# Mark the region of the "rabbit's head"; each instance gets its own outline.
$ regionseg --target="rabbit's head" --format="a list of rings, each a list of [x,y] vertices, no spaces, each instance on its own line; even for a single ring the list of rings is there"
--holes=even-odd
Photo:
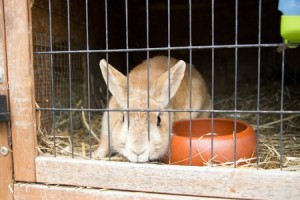
[[[169,140],[169,134],[172,128],[173,116],[173,112],[166,112],[166,108],[170,108],[170,101],[177,91],[184,76],[186,65],[184,61],[179,61],[168,71],[163,73],[156,80],[152,80],[149,86],[149,91],[145,88],[135,85],[129,81],[129,89],[127,86],[127,77],[125,76],[109,64],[104,60],[100,60],[100,67],[105,81],[116,102],[117,107],[110,107],[110,109],[116,109],[117,112],[111,110],[110,115],[119,119],[114,122],[109,129],[111,134],[111,139],[114,146],[114,150],[126,157],[132,162],[146,162],[150,160],[156,160],[164,156],[168,148]],[[147,83],[147,79],[140,78],[145,83]],[[150,74],[150,79],[152,78]]]

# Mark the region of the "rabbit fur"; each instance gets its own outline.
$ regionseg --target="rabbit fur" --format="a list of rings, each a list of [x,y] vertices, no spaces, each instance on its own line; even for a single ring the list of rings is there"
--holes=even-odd
[[[169,144],[169,134],[171,130],[172,122],[190,118],[190,112],[162,112],[167,109],[175,109],[186,110],[190,109],[190,94],[189,71],[190,65],[181,60],[170,58],[163,56],[157,56],[144,61],[133,69],[129,74],[129,87],[127,91],[127,78],[103,59],[99,63],[103,77],[108,86],[112,96],[109,102],[109,109],[116,110],[126,110],[122,111],[111,111],[103,113],[102,124],[102,133],[98,149],[93,153],[93,157],[97,157],[102,158],[107,156],[109,151],[121,154],[127,158],[130,162],[145,162],[158,159],[164,156],[167,151]],[[200,73],[192,66],[192,84],[191,109],[210,109],[210,99],[205,82]],[[203,112],[191,112],[191,117],[206,117],[210,114]],[[149,101],[148,94],[147,67],[149,67]],[[128,92],[129,101],[127,103],[127,92]],[[168,64],[170,64],[170,71],[168,71]]]

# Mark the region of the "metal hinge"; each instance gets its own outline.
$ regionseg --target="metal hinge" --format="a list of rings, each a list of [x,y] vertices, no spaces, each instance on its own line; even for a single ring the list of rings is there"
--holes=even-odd
[[[0,122],[6,122],[10,121],[10,114],[7,109],[7,99],[6,95],[0,95]]]

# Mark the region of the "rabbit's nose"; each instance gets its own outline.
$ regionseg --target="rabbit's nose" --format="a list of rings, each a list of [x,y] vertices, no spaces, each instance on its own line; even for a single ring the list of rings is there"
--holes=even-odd
[[[135,147],[131,148],[132,153],[138,156],[141,155],[146,152],[146,148],[133,148]]]

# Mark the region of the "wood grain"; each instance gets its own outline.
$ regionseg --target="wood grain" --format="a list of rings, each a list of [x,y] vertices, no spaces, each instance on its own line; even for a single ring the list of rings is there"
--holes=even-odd
[[[106,199],[113,200],[123,200],[127,199],[142,200],[202,200],[204,199],[213,200],[217,198],[193,197],[189,196],[173,195],[158,194],[137,192],[119,191],[114,190],[92,189],[83,188],[77,187],[55,186],[49,186],[38,184],[16,184],[15,189],[14,196],[15,200],[29,200],[52,199],[77,200],[102,200]]]
[[[11,189],[13,188],[12,181],[13,174],[12,173],[12,155],[11,151],[5,156],[0,155],[0,200],[11,200],[13,199],[13,195]],[[5,34],[4,15],[4,9],[3,0],[0,0],[0,76],[2,76],[4,82],[0,82],[0,94],[3,95],[7,95],[8,93],[7,73],[6,50]],[[9,137],[8,131],[8,127],[6,122],[0,122],[0,148],[4,147],[10,150],[10,145],[8,141]]]
[[[175,194],[185,195],[219,197],[228,198],[267,199],[277,198],[278,199],[297,199],[300,195],[300,172],[273,171],[244,169],[200,167],[146,164],[138,164],[122,162],[83,160],[64,158],[36,157],[36,163],[37,181],[43,183],[94,187],[101,188],[147,192]]]
[[[36,145],[37,147],[36,136],[35,111],[34,84],[32,58],[32,42],[31,23],[30,2],[26,0],[4,0],[5,29],[6,33],[7,61],[9,85],[9,100],[11,115],[11,125],[13,145],[14,174],[17,181],[27,181],[31,182],[35,181],[35,158],[37,154]]]

